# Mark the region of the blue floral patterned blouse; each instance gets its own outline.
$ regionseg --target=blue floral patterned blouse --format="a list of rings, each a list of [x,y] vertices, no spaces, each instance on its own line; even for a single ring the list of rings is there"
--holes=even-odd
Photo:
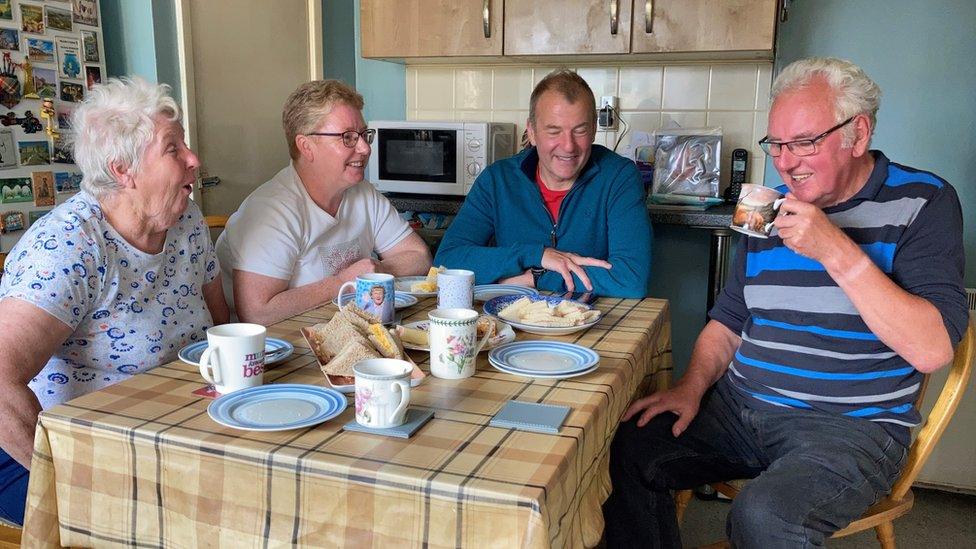
[[[203,297],[203,286],[214,280],[220,271],[208,229],[198,207],[192,201],[175,226],[169,229],[162,253],[148,255],[127,243],[107,221],[96,200],[83,190],[34,223],[9,254],[0,284],[0,298],[18,298],[39,307],[74,330],[30,384],[43,409],[109,385],[172,360],[184,345],[206,338],[205,331],[213,322]]]

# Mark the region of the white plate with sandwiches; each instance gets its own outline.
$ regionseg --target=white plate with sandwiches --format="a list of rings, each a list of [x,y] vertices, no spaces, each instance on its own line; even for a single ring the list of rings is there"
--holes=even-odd
[[[398,277],[394,279],[394,284],[396,295],[407,294],[419,298],[436,296],[438,292],[437,283],[437,274],[446,269],[443,267],[431,267],[426,276],[410,276]]]
[[[484,312],[526,332],[542,335],[564,335],[587,329],[596,324],[602,315],[599,311],[590,305],[561,297],[536,295],[532,296],[507,295],[494,298],[485,303]]]
[[[429,320],[420,320],[393,328],[400,338],[404,348],[414,350],[429,351],[428,333],[429,329]],[[481,351],[487,351],[506,343],[514,341],[516,337],[514,329],[508,324],[486,315],[480,315],[478,322],[478,328],[477,337],[479,341],[490,328],[487,323],[493,323],[493,329],[494,333]]]
[[[340,392],[347,393],[354,393],[354,382],[353,365],[361,360],[373,358],[397,358],[413,363],[406,353],[398,336],[379,323],[377,318],[351,304],[344,307],[332,317],[329,322],[301,328],[302,333],[317,359],[329,385]],[[411,377],[411,386],[417,386],[426,375],[415,364]]]

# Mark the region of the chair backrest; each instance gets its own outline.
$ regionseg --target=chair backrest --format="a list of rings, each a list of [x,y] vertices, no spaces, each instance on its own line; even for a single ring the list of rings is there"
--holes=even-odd
[[[972,319],[963,337],[957,346],[947,379],[932,410],[926,419],[909,451],[909,455],[901,476],[895,484],[889,496],[895,500],[901,500],[911,487],[947,426],[961,401],[973,369],[976,340]]]
[[[1,252],[0,253],[0,278],[2,278],[4,270],[4,265],[7,257],[7,253]]]
[[[207,224],[210,229],[219,228],[224,228],[230,216],[213,215],[205,216],[205,220]]]

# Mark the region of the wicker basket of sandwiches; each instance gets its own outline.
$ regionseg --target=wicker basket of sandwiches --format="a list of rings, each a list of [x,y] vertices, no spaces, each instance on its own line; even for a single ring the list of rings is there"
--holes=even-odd
[[[353,302],[344,306],[326,323],[321,323],[301,329],[303,335],[318,360],[320,368],[333,386],[345,386],[354,384],[353,365],[362,360],[374,358],[395,358],[414,363],[405,352],[399,337],[382,325],[379,318],[360,309]],[[411,378],[419,380],[426,375],[414,364]]]

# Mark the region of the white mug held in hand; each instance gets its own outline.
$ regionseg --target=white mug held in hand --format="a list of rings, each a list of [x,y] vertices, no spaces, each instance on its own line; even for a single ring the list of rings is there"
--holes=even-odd
[[[438,296],[438,308],[462,308],[471,309],[473,304],[473,292],[475,277],[474,271],[461,269],[448,269],[437,274]]]
[[[740,193],[740,197],[733,214],[733,218],[730,228],[744,234],[760,238],[768,238],[773,227],[773,221],[778,214],[779,209],[784,199],[783,195],[775,189],[755,184],[743,184]]]
[[[357,423],[366,427],[383,429],[400,426],[404,423],[407,408],[410,398],[410,378],[413,368],[412,364],[404,360],[380,358],[363,360],[353,366],[355,378],[355,416]]]
[[[242,389],[261,385],[263,381],[266,329],[263,325],[244,323],[232,323],[212,327],[207,330],[208,347],[202,353],[199,363],[200,373],[208,382],[212,383],[218,393],[225,394]]]
[[[486,334],[481,340],[477,342],[477,320],[479,315],[475,310],[459,308],[438,308],[428,313],[429,321],[430,371],[436,377],[447,379],[458,379],[470,377],[476,372],[476,356],[490,338],[490,334]]]

